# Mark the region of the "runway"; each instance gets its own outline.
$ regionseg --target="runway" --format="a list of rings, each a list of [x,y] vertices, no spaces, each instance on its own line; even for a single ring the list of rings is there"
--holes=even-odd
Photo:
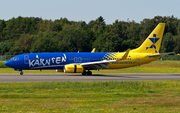
[[[180,80],[180,74],[96,74],[90,75],[72,74],[26,74],[22,75],[16,74],[0,74],[0,83],[4,83],[21,82],[46,82],[56,81],[60,82],[65,81],[126,81],[124,80],[132,81],[132,80],[136,81],[141,80],[139,81],[150,80]]]

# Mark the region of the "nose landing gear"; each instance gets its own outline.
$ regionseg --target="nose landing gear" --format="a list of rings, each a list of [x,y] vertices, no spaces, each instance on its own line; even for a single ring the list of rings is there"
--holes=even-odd
[[[20,71],[20,75],[23,75],[23,73],[22,69],[13,69],[16,71]]]
[[[23,72],[21,70],[20,75],[23,75]]]

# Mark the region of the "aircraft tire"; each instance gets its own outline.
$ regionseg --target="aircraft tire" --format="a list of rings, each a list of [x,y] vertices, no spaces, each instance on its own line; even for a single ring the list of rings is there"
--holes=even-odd
[[[93,72],[89,71],[88,70],[87,75],[92,75],[92,73]]]
[[[20,75],[23,75],[23,72],[20,72]]]
[[[87,73],[84,69],[84,73],[83,71],[82,75],[86,75]]]

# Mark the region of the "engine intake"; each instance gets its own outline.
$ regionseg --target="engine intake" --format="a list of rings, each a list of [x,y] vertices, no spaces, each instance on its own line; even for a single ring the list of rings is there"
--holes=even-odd
[[[84,69],[83,66],[79,65],[69,64],[70,65],[65,65],[64,68],[64,72],[67,73],[83,73]]]

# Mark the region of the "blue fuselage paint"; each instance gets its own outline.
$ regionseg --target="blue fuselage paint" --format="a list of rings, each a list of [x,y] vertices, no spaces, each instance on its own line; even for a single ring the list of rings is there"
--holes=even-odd
[[[23,54],[15,56],[11,59],[6,62],[5,61],[5,66],[6,65],[12,68],[22,70],[27,70],[32,69],[30,70],[48,69],[63,69],[64,65],[71,64],[76,64],[88,62],[97,61],[101,61],[104,57],[105,54],[108,54],[106,53],[30,53],[28,54]],[[15,59],[17,60],[14,60]]]

